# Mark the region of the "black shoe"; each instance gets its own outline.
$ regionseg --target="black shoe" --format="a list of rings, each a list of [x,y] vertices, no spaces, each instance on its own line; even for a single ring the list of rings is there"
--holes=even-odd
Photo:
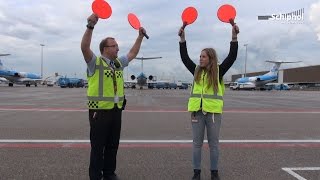
[[[194,169],[194,174],[192,178],[192,180],[200,180],[200,176],[201,170],[197,169]]]
[[[103,180],[120,180],[120,178],[114,173],[115,174],[108,175],[103,178]]]
[[[218,175],[218,170],[211,170],[211,180],[220,180],[219,173]]]

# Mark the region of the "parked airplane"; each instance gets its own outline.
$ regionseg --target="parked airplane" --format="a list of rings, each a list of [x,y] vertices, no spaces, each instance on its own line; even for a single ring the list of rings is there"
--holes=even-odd
[[[237,86],[241,87],[241,85],[252,88],[257,88],[266,86],[264,85],[266,84],[278,80],[278,74],[280,65],[284,63],[297,63],[302,61],[291,62],[279,61],[267,61],[265,62],[273,63],[275,63],[274,64],[270,71],[267,73],[266,74],[257,76],[249,77],[238,78],[235,82],[237,85]]]
[[[30,87],[31,84],[37,86],[37,83],[40,83],[42,80],[40,76],[36,74],[32,73],[23,72],[19,72],[14,70],[10,70],[4,67],[0,59],[0,77],[7,79],[9,82],[8,84],[11,88],[15,82],[17,84],[23,84],[27,86],[25,87]],[[7,56],[11,54],[9,54],[0,54],[0,56]]]
[[[134,59],[141,60],[141,73],[136,77],[133,75],[131,75],[131,79],[133,80],[137,79],[137,84],[139,85],[140,89],[142,89],[144,88],[142,87],[147,85],[147,79],[152,80],[153,80],[154,77],[151,75],[149,75],[148,79],[147,77],[143,72],[143,61],[145,60],[158,59],[163,57],[150,57],[146,58],[142,57],[138,57]]]

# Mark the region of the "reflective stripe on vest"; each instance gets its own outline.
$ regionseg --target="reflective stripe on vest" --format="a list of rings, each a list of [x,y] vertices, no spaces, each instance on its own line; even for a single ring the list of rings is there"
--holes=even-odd
[[[117,95],[119,100],[116,104],[118,108],[122,108],[124,97],[124,85],[122,65],[120,61],[116,59],[120,65],[120,68],[115,68],[113,72],[110,66],[101,58],[97,56],[95,70],[93,76],[87,76],[88,82],[87,96],[89,101],[88,104],[89,109],[110,109],[114,108],[115,104],[115,95]],[[117,92],[114,91],[114,85],[113,78],[117,79],[116,80]]]
[[[218,76],[218,92],[214,92],[213,85],[209,88],[207,88],[208,84],[207,73],[206,74],[203,70],[201,73],[201,78],[199,83],[197,83],[194,78],[193,84],[191,89],[191,93],[188,104],[188,111],[192,112],[201,110],[206,112],[215,113],[222,113],[223,107],[223,103],[224,85],[223,81],[220,82]]]

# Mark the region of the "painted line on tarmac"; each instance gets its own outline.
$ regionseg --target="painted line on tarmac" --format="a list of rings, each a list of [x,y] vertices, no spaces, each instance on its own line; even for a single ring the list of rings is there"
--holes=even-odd
[[[0,149],[3,148],[90,148],[90,144],[88,143],[78,143],[74,144],[70,143],[58,143],[52,144],[42,143],[36,144],[22,143],[15,143],[1,144],[0,142]],[[320,144],[222,144],[221,143],[220,148],[229,148],[233,149],[238,148],[265,148],[263,149],[270,148],[320,148]],[[192,148],[192,144],[120,144],[119,146],[122,148]],[[204,148],[208,148],[208,144],[203,144]]]
[[[320,167],[290,167],[292,168],[285,167],[287,168],[283,168],[281,169],[285,171],[294,177],[299,180],[308,180],[306,179],[298,174],[299,173],[293,172],[295,171],[320,171]]]
[[[225,148],[320,148],[320,140],[220,140],[220,147]],[[90,140],[32,140],[6,139],[2,139],[0,142],[0,148],[90,148]],[[125,148],[192,148],[192,140],[120,140],[120,147]],[[203,145],[207,148],[208,147],[207,140],[205,140]]]
[[[89,140],[55,140],[35,139],[0,139],[0,143],[88,143],[91,141]],[[223,143],[320,143],[320,140],[311,139],[309,140],[221,140],[218,142]],[[120,143],[191,143],[194,141],[192,140],[120,140]],[[206,143],[209,141],[205,140],[203,141]]]
[[[69,108],[0,108],[0,111],[29,111],[46,112],[86,112],[89,110],[85,109],[81,109]]]
[[[292,109],[288,109],[280,110],[282,109],[277,109],[271,110],[273,109],[259,110],[249,109],[245,110],[241,109],[242,110],[225,110],[224,113],[251,113],[264,114],[268,113],[279,114],[320,114],[320,111],[316,110],[310,110]],[[44,112],[85,112],[89,111],[87,109],[65,108],[0,108],[0,111],[23,111]],[[130,109],[132,110],[124,110],[124,112],[137,113],[171,113],[169,112],[176,113],[180,113],[187,112],[189,111],[183,110],[146,110],[148,109],[142,110],[136,110]]]

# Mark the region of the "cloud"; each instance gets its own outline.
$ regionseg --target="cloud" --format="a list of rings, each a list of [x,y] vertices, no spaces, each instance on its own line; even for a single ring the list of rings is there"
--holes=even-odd
[[[311,21],[312,25],[313,26],[315,31],[317,34],[318,40],[320,40],[320,1],[317,2],[312,4],[310,8],[309,20]]]
[[[303,60],[304,65],[311,65],[318,64],[319,50],[320,46],[315,35],[314,29],[319,37],[320,32],[319,25],[319,4],[312,0],[297,1],[293,2],[288,0],[279,1],[273,0],[264,2],[256,1],[248,2],[244,0],[222,2],[209,0],[193,1],[188,0],[176,2],[170,0],[152,1],[130,0],[109,0],[113,10],[112,16],[105,20],[100,19],[94,30],[91,45],[92,51],[99,55],[98,43],[107,36],[115,37],[120,47],[119,55],[127,54],[139,33],[131,27],[127,20],[127,14],[132,12],[137,15],[150,36],[149,40],[144,39],[138,56],[148,57],[153,56],[162,56],[162,59],[143,63],[145,75],[154,75],[158,78],[169,78],[177,80],[192,80],[192,75],[184,66],[180,59],[178,29],[182,24],[180,15],[184,8],[192,5],[198,9],[198,19],[191,25],[186,27],[186,34],[189,56],[198,65],[200,51],[206,47],[216,48],[220,62],[224,60],[228,53],[231,36],[231,24],[221,23],[216,16],[216,12],[220,5],[226,3],[233,4],[237,9],[237,16],[236,21],[240,28],[238,58],[224,78],[230,79],[231,74],[244,72],[245,49],[244,44],[248,43],[247,72],[270,70],[269,64],[265,64],[265,60]],[[0,0],[0,49],[0,53],[9,53],[13,55],[3,58],[3,64],[21,71],[40,72],[40,44],[45,44],[44,51],[44,74],[49,76],[55,72],[66,75],[84,77],[86,66],[80,48],[81,39],[85,31],[86,19],[91,13],[91,1],[68,0],[63,2],[63,6],[55,0],[35,1],[16,0],[12,1]],[[311,7],[310,14],[311,19],[303,24],[284,24],[267,21],[258,21],[256,16],[282,12],[290,12],[305,7]],[[137,76],[141,70],[141,62],[133,60],[127,70],[129,75],[133,74]]]

